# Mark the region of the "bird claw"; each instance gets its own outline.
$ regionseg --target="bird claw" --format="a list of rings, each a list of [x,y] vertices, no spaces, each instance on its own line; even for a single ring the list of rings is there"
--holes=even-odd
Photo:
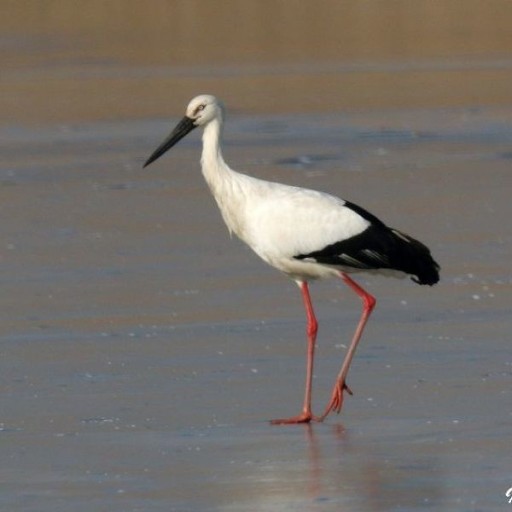
[[[344,398],[343,391],[346,391],[349,395],[353,395],[353,392],[344,381],[337,381],[333,389],[331,399],[324,413],[321,417],[321,422],[332,410],[338,414],[340,413],[343,403]]]
[[[273,425],[280,425],[301,424],[307,424],[312,421],[321,422],[324,418],[316,416],[311,413],[301,413],[301,414],[293,417],[281,419],[276,419],[269,421]]]

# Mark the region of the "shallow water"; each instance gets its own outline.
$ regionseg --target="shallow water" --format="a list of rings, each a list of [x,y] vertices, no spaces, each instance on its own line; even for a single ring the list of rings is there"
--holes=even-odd
[[[184,83],[162,112],[131,82],[101,99],[83,96],[85,84],[75,72],[91,73],[90,64],[75,47],[42,46],[41,55],[58,60],[53,70],[22,58],[30,39],[7,39],[20,57],[17,67],[4,57],[4,89],[19,99],[0,126],[1,265],[0,328],[0,456],[0,509],[11,511],[264,511],[268,510],[359,511],[431,510],[500,511],[508,507],[505,491],[512,486],[510,456],[512,357],[510,351],[512,280],[508,263],[512,247],[511,213],[512,110],[481,77],[484,70],[466,66],[460,84],[472,76],[489,101],[472,101],[471,90],[462,90],[456,100],[439,90],[430,95],[430,80],[398,102],[382,94],[377,101],[353,91],[354,108],[328,108],[329,94],[305,104],[306,86],[282,90],[266,75],[280,63],[255,55],[252,74],[236,59],[220,62],[229,73],[217,84],[230,112],[225,135],[225,157],[234,168],[265,178],[328,191],[365,206],[385,221],[427,242],[442,266],[442,282],[430,289],[412,283],[362,275],[359,280],[379,301],[348,377],[355,396],[347,398],[341,416],[331,415],[323,425],[271,427],[266,420],[297,413],[302,400],[305,346],[301,299],[295,285],[262,264],[245,246],[229,237],[199,172],[199,135],[194,133],[146,171],[140,165],[182,115],[184,103],[197,90]],[[313,394],[316,412],[324,408],[361,306],[341,283],[328,282],[311,285],[321,328]],[[143,71],[127,39],[124,81],[131,72],[159,91],[168,72],[180,75],[172,65],[162,72],[156,50]],[[326,67],[316,63],[297,64],[296,54],[282,52],[293,79],[321,80]],[[359,83],[360,55],[327,65]],[[409,72],[397,69],[395,56],[375,55],[368,68],[379,58],[399,83]],[[36,96],[36,82],[27,83],[28,105],[21,102],[21,74],[43,79]],[[271,94],[249,94],[245,86],[263,77]],[[112,73],[107,64],[94,74],[96,87],[108,85]],[[193,80],[200,54],[195,52],[184,81]],[[87,54],[103,58],[108,46],[87,47]],[[453,46],[455,75],[465,60]],[[60,101],[76,94],[77,106]],[[507,55],[502,53],[503,73],[508,73]],[[122,54],[122,37],[111,54]],[[382,84],[374,77],[369,93]],[[489,42],[487,56],[498,53]],[[64,61],[73,58],[73,74]]]

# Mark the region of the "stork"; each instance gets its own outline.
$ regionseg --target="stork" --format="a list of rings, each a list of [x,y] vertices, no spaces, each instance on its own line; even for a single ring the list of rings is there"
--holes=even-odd
[[[345,393],[353,394],[346,382],[349,369],[366,324],[377,300],[348,275],[363,272],[401,276],[408,275],[419,285],[433,285],[439,281],[439,266],[423,243],[396,229],[389,227],[375,216],[356,204],[322,192],[263,180],[234,171],[225,163],[221,146],[225,111],[222,102],[212,95],[201,95],[192,99],[187,107],[186,114],[169,135],[145,162],[144,167],[152,163],[195,128],[203,127],[201,165],[203,175],[215,199],[230,233],[234,233],[263,260],[295,281],[301,290],[307,321],[307,355],[305,392],[302,410],[298,415],[287,418],[272,420],[272,424],[291,424],[323,421],[330,412],[340,413]],[[362,313],[332,390],[331,397],[323,413],[319,416],[312,414],[312,386],[314,357],[318,324],[314,311],[308,285],[310,280],[338,276],[362,300]]]

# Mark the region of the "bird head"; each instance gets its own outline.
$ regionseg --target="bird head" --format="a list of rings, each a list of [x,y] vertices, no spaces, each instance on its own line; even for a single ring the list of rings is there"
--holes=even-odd
[[[215,118],[223,118],[223,105],[214,95],[198,95],[190,101],[186,110],[186,116],[194,121],[194,126],[203,126]]]
[[[198,95],[190,101],[186,110],[186,114],[169,135],[151,155],[145,163],[143,167],[147,166],[153,162],[161,156],[195,128],[204,126],[213,120],[218,119],[222,120],[223,116],[223,105],[214,95]]]

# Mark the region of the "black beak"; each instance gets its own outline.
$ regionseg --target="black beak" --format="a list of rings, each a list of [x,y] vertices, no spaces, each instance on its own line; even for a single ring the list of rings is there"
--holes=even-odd
[[[144,168],[153,162],[161,156],[168,150],[172,147],[196,127],[194,120],[186,116],[177,124],[177,125],[166,139],[162,143],[152,154],[144,164],[143,167]]]

